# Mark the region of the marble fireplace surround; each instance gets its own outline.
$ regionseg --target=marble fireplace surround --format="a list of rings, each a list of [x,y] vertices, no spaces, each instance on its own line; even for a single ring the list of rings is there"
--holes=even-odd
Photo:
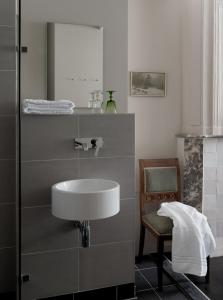
[[[212,256],[223,256],[223,136],[194,136],[181,134],[177,136],[177,148],[178,158],[180,162],[181,169],[182,189],[182,202],[193,206],[206,215],[216,240],[217,246],[216,250]]]

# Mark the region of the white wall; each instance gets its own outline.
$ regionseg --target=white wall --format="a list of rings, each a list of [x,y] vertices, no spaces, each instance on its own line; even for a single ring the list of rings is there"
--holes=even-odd
[[[143,97],[129,97],[128,104],[128,111],[136,114],[136,151],[137,157],[144,158],[157,158],[174,157],[176,154],[176,143],[175,134],[181,132],[181,74],[182,70],[181,65],[181,12],[179,0],[129,0],[129,8],[128,61],[128,65],[129,71],[159,71],[167,73],[167,96],[159,98]]]
[[[116,96],[117,104],[119,112],[127,112],[127,86],[128,82],[127,65],[127,56],[128,4],[128,0],[62,0],[21,0],[22,12],[22,44],[28,47],[28,54],[22,54],[22,65],[21,76],[22,98],[27,97],[31,97],[46,98],[46,22],[51,22],[68,23],[95,26],[103,26],[104,30],[104,90],[113,89],[117,91]]]
[[[128,97],[128,112],[135,113],[136,127],[136,158],[167,158],[176,156],[176,141],[175,134],[181,132],[182,104],[182,91],[181,76],[182,72],[181,21],[181,1],[177,0],[129,0],[128,57],[128,65],[129,71],[159,71],[167,73],[167,96],[159,98],[143,97]],[[153,250],[154,245],[149,238],[146,252]],[[139,235],[139,216],[137,216],[136,241],[138,241]],[[138,171],[138,159],[136,160],[136,167]],[[138,172],[137,173],[137,184],[138,182]]]

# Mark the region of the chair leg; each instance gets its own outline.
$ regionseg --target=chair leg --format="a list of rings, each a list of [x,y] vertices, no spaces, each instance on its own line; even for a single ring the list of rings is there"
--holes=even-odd
[[[142,259],[144,246],[145,234],[145,228],[141,223],[140,236],[139,251],[138,255],[139,259]]]
[[[207,259],[207,273],[205,277],[206,284],[207,283],[209,283],[210,279],[210,256],[208,256]]]
[[[163,239],[159,238],[158,241],[158,260],[157,267],[158,283],[158,288],[161,292],[163,288],[163,257],[164,247],[164,243]]]

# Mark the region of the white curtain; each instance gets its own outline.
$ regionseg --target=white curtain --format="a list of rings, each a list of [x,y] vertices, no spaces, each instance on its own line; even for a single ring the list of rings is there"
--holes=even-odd
[[[215,0],[214,7],[214,46],[213,75],[214,73],[213,80],[214,80],[213,85],[213,123],[214,134],[223,134],[223,0]]]

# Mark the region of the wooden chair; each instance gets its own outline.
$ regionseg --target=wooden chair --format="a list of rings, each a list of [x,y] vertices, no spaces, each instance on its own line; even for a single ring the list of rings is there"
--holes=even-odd
[[[172,233],[173,223],[170,218],[157,215],[157,212],[146,213],[145,204],[149,202],[159,202],[180,201],[181,196],[180,171],[178,160],[177,158],[169,159],[139,159],[140,175],[140,218],[141,222],[139,252],[139,259],[143,256],[143,252],[145,236],[145,230],[147,229],[157,240],[157,247],[158,257],[157,264],[158,286],[159,290],[162,290],[163,284],[163,264],[164,242],[168,240],[172,240]],[[209,257],[208,259],[208,272],[206,278],[207,283],[209,279]]]

